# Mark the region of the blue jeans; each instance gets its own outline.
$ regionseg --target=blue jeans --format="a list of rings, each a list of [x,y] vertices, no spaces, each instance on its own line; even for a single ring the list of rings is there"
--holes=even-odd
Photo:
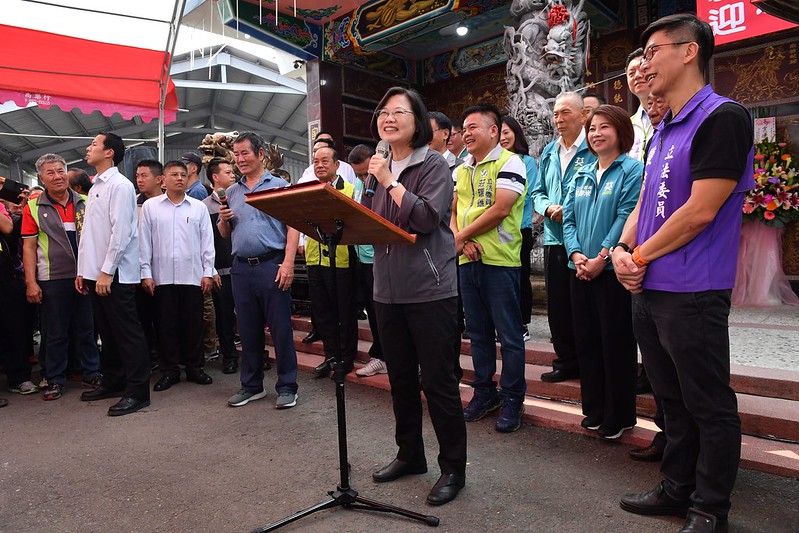
[[[99,374],[100,362],[99,352],[95,339],[92,306],[90,297],[79,294],[74,288],[74,278],[38,282],[42,291],[42,309],[46,331],[43,336],[46,340],[46,375],[49,382],[64,385],[66,381],[65,373],[71,345],[81,366],[84,379],[89,379]]]
[[[241,371],[240,377],[242,388],[250,392],[257,393],[263,391],[264,326],[268,324],[275,348],[277,379],[275,389],[279,394],[284,392],[297,393],[297,358],[294,346],[291,319],[291,301],[290,292],[279,289],[275,282],[279,264],[282,257],[252,265],[234,258],[231,274],[234,302],[238,320],[239,334],[242,342]]]
[[[501,394],[506,398],[522,399],[526,391],[525,370],[525,355],[520,306],[519,267],[502,267],[486,265],[481,262],[470,262],[460,266],[460,288],[466,320],[466,330],[471,339],[471,352],[476,380],[472,383],[477,395],[490,395],[496,393],[496,383],[492,380],[496,370],[496,353],[495,330],[501,345],[502,367],[500,380]]]

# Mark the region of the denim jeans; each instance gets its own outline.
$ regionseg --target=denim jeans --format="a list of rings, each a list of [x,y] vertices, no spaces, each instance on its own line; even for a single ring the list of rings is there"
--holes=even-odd
[[[42,291],[42,310],[46,317],[44,321],[46,331],[44,335],[47,344],[46,375],[49,382],[64,385],[66,381],[65,373],[71,345],[81,366],[84,379],[89,379],[99,374],[100,364],[99,352],[95,339],[92,306],[90,297],[79,294],[74,288],[74,278],[38,282]]]
[[[526,391],[525,371],[525,352],[521,322],[519,278],[519,268],[486,265],[481,262],[470,262],[460,266],[460,288],[466,320],[466,330],[470,337],[475,379],[472,385],[475,389],[475,394],[486,395],[495,394],[497,384],[492,380],[496,370],[496,353],[495,330],[501,345],[502,366],[500,385],[504,397],[522,399]]]
[[[296,393],[298,388],[296,380],[297,376],[297,358],[293,340],[293,333],[291,321],[291,301],[290,292],[279,289],[275,280],[282,257],[252,265],[235,259],[231,273],[233,294],[242,346],[240,379],[242,388],[250,392],[257,393],[263,391],[264,326],[268,324],[275,349],[277,379],[275,390],[279,393]]]

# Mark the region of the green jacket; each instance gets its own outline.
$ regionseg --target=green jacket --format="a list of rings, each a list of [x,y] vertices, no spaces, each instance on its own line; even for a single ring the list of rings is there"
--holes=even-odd
[[[471,156],[456,171],[457,213],[457,226],[460,230],[472,223],[496,202],[496,184],[500,171],[511,158],[519,156],[497,145],[484,160],[473,167],[468,164],[472,160]],[[497,227],[473,238],[484,249],[480,259],[485,264],[494,266],[521,267],[520,253],[521,249],[521,226],[526,188],[526,175],[523,162],[520,161],[523,175],[521,179],[525,180],[525,190],[516,200],[508,216],[503,219]],[[459,263],[464,264],[471,261],[464,255],[460,255]]]

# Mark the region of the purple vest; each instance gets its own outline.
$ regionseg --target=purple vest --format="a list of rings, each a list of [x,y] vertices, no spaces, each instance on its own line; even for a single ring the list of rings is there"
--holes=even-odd
[[[674,292],[697,292],[730,289],[734,286],[742,218],[742,206],[746,192],[754,187],[753,164],[754,146],[749,152],[746,170],[734,190],[721,207],[712,222],[688,244],[653,261],[648,267],[643,284],[644,289]],[[690,167],[691,144],[697,130],[710,113],[723,103],[732,101],[713,92],[711,85],[706,85],[686,104],[677,117],[667,123],[662,121],[654,134],[646,162],[637,230],[637,243],[641,244],[651,237],[675,211],[685,204],[690,195],[693,182]],[[725,132],[713,132],[721,136]]]

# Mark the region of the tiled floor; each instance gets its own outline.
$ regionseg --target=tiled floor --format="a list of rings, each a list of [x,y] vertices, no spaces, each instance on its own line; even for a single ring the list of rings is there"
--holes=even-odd
[[[766,308],[751,308],[733,307],[730,318],[731,364],[799,371],[799,306],[779,306]],[[550,335],[546,315],[533,315],[529,329],[532,341],[548,342]]]

